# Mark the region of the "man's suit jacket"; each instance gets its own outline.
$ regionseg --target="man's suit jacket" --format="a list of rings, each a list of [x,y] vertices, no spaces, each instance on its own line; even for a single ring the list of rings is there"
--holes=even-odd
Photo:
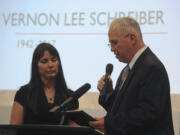
[[[168,77],[167,73],[163,65],[160,61],[152,52],[148,47],[141,55],[138,59],[129,73],[127,78],[120,90],[118,90],[119,82],[118,80],[114,91],[108,100],[100,103],[107,111],[107,115],[105,117],[105,129],[107,135],[174,135],[173,125],[172,120],[171,103],[170,98],[170,89]]]

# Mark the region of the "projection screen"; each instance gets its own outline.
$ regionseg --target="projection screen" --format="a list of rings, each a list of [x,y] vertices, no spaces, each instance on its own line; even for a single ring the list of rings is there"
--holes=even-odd
[[[180,13],[180,1],[176,0],[153,0],[149,1],[139,0],[134,1],[130,0],[123,1],[117,0],[93,0],[89,1],[81,0],[68,0],[64,1],[58,0],[28,0],[24,1],[20,0],[0,0],[0,65],[0,90],[17,90],[21,86],[29,82],[31,66],[32,55],[35,48],[39,43],[44,42],[50,43],[56,47],[60,55],[66,81],[69,88],[75,90],[85,83],[91,83],[91,92],[98,92],[97,87],[97,83],[99,79],[105,72],[106,64],[111,63],[114,65],[114,70],[111,76],[113,81],[113,85],[115,86],[116,80],[125,64],[119,62],[106,44],[108,44],[108,31],[109,25],[114,18],[129,16],[137,20],[140,24],[142,30],[144,43],[151,48],[164,64],[167,70],[169,77],[171,89],[171,93],[180,93],[180,63],[178,59],[180,56],[179,49],[180,51],[180,40],[179,36],[180,26],[180,18],[178,13]]]

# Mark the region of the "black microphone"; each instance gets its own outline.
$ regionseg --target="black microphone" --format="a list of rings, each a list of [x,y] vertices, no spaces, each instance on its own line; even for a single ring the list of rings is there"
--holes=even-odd
[[[104,95],[108,92],[109,84],[109,78],[113,70],[113,65],[110,63],[106,65],[106,69],[105,80],[105,84],[101,92],[102,95]]]
[[[85,84],[79,88],[79,89],[74,92],[73,97],[74,98],[78,99],[80,97],[85,93],[91,88],[91,85],[88,83]]]
[[[90,84],[88,83],[85,84],[78,89],[73,93],[71,97],[67,98],[60,106],[55,106],[48,111],[53,112],[57,111],[55,110],[65,111],[63,110],[67,107],[65,106],[74,99],[78,99],[79,98],[91,88]]]

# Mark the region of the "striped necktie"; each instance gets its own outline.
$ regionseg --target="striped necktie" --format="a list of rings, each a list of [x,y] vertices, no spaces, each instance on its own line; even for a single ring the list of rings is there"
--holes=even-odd
[[[121,76],[119,85],[119,89],[121,89],[127,77],[130,70],[129,65],[126,65],[122,72],[122,76]]]

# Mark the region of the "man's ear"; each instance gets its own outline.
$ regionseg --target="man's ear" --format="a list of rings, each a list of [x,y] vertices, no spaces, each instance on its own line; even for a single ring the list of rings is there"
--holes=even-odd
[[[129,34],[130,38],[129,36],[131,42],[132,42],[133,45],[135,45],[137,41],[137,35],[133,33],[131,33]]]

